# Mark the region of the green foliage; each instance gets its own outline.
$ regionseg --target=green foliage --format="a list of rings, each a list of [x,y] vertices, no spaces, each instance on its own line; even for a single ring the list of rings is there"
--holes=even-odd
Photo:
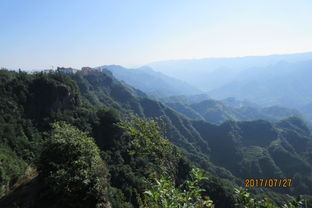
[[[237,207],[240,208],[277,208],[277,206],[273,203],[269,201],[267,197],[262,200],[258,200],[253,197],[252,194],[245,189],[241,188],[237,189],[235,189],[235,191],[238,203],[237,202]],[[282,208],[307,208],[304,204],[304,203],[303,199],[299,196],[297,198],[293,199],[289,202],[284,203],[282,206]]]
[[[10,148],[4,146],[0,146],[0,199],[7,191],[11,190],[10,189],[18,179],[22,176],[25,171],[27,165],[24,161],[17,157],[15,153],[10,150]]]
[[[190,165],[182,156],[178,151],[176,147],[167,140],[163,136],[156,121],[134,117],[130,119],[118,122],[116,126],[118,126],[117,132],[121,130],[124,132],[122,136],[116,137],[112,134],[114,141],[110,142],[110,149],[102,155],[107,159],[111,177],[111,186],[120,191],[114,191],[115,194],[110,196],[113,207],[124,207],[126,202],[130,202],[135,207],[141,206],[144,195],[143,193],[147,188],[149,184],[148,181],[165,173],[178,183],[184,182],[190,170]],[[111,115],[109,112],[107,119],[100,119],[105,123]],[[103,143],[99,137],[97,141]],[[118,196],[119,200],[116,200],[116,196]]]
[[[107,178],[108,171],[100,156],[98,147],[97,147],[92,138],[88,137],[86,133],[80,131],[74,127],[63,122],[58,122],[53,124],[53,130],[51,135],[51,139],[47,140],[44,146],[41,156],[39,170],[42,177],[50,192],[62,204],[72,207],[87,207],[103,201],[106,194],[107,184]]]
[[[126,131],[131,138],[131,145],[129,154],[138,157],[145,157],[149,160],[153,162],[158,168],[158,172],[161,173],[165,172],[168,173],[174,171],[173,167],[176,167],[178,162],[181,157],[176,148],[166,139],[161,135],[159,127],[155,120],[148,120],[137,117],[135,117],[131,120],[127,121],[122,121],[117,125]]]
[[[186,182],[184,190],[183,186],[176,188],[174,182],[168,178],[163,176],[159,179],[155,179],[156,183],[152,185],[151,189],[145,192],[146,196],[144,201],[144,205],[141,207],[166,208],[208,208],[213,206],[211,200],[207,197],[203,197],[201,193],[204,189],[201,189],[199,185],[201,181],[207,179],[204,175],[204,173],[198,169],[192,169],[191,176],[191,180]]]

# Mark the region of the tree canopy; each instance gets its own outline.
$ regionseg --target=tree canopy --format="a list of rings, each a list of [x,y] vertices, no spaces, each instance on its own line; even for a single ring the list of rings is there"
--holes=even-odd
[[[108,171],[103,160],[101,159],[99,150],[92,138],[87,136],[87,134],[70,125],[63,122],[57,122],[52,125],[53,129],[51,135],[51,139],[49,139],[45,142],[40,159],[39,172],[50,191],[57,197],[61,204],[65,204],[71,207],[94,207],[94,204],[105,202],[106,198],[107,180]],[[77,199],[81,199],[81,201],[77,201]]]

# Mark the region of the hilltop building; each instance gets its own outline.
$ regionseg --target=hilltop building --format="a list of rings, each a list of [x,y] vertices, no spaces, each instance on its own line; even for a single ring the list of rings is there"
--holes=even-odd
[[[57,68],[56,72],[60,72],[68,74],[73,74],[77,72],[78,70],[77,69],[69,68],[61,67],[57,67]]]

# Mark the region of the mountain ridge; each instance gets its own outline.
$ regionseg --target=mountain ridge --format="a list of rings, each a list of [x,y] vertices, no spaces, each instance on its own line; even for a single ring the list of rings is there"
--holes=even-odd
[[[126,68],[118,65],[105,65],[96,68],[101,69],[106,69],[112,72],[113,74],[118,80],[123,81],[128,84],[152,96],[157,97],[163,97],[176,95],[189,94],[199,94],[201,91],[190,85],[185,82],[179,80],[163,74],[164,73],[154,71],[152,68],[145,66],[139,68],[131,69]]]

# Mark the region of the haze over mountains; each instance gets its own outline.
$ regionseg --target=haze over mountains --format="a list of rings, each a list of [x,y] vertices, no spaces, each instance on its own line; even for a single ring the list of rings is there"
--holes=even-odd
[[[191,84],[200,89],[207,91],[213,90],[223,85],[236,79],[238,75],[242,75],[240,73],[244,71],[249,71],[252,69],[257,69],[261,71],[261,69],[269,66],[277,64],[281,62],[294,63],[310,60],[312,59],[312,52],[304,53],[281,55],[259,56],[252,56],[232,58],[207,58],[201,59],[179,60],[172,60],[156,62],[147,65],[150,66],[155,70],[161,72],[165,74],[187,82]]]
[[[199,94],[202,92],[189,84],[183,81],[173,78],[162,73],[154,71],[151,67],[146,67],[148,66],[133,69],[129,69],[118,65],[105,65],[96,68],[103,69],[107,69],[112,72],[115,77],[119,80],[124,82],[134,87],[147,93],[152,96],[159,97],[163,97],[177,95],[184,95]]]
[[[129,69],[116,65],[104,66],[98,67],[102,69],[105,68],[111,71],[116,78],[136,88],[141,90],[151,96],[159,99],[174,109],[188,117],[194,119],[203,118],[201,114],[210,112],[208,117],[210,122],[217,123],[230,119],[237,120],[262,119],[276,120],[291,115],[301,115],[308,120],[312,120],[312,95],[310,78],[312,74],[312,53],[296,54],[246,57],[238,58],[211,58],[195,60],[186,60],[164,61],[150,64],[153,68],[147,66],[135,69]],[[231,100],[226,98],[235,98],[231,101],[245,102],[245,104],[240,106],[226,105],[224,102]],[[195,113],[193,108],[196,102],[198,103]],[[197,109],[200,105],[202,109]],[[251,102],[254,106],[250,106]]]
[[[214,99],[224,99],[230,97],[234,97],[237,99],[250,101],[256,103],[261,107],[280,106],[290,108],[295,108],[311,120],[312,92],[311,90],[312,86],[311,78],[312,72],[312,53],[306,53],[281,55],[261,56],[256,56],[237,58],[212,58],[193,60],[179,60],[159,62],[148,64],[156,70],[189,83],[205,92],[209,96]]]
[[[172,108],[178,112],[191,119],[201,120],[205,120],[211,123],[220,124],[228,120],[245,121],[252,120],[256,120],[260,119],[272,121],[277,121],[284,118],[292,116],[297,116],[301,117],[300,113],[296,110],[282,107],[278,106],[274,106],[262,108],[247,102],[241,102],[233,98],[229,98],[220,101],[211,99],[206,99],[199,102],[195,102],[188,104],[182,101],[179,102],[176,98],[172,99],[166,98],[162,100],[166,105]],[[240,103],[239,106],[235,104]]]

